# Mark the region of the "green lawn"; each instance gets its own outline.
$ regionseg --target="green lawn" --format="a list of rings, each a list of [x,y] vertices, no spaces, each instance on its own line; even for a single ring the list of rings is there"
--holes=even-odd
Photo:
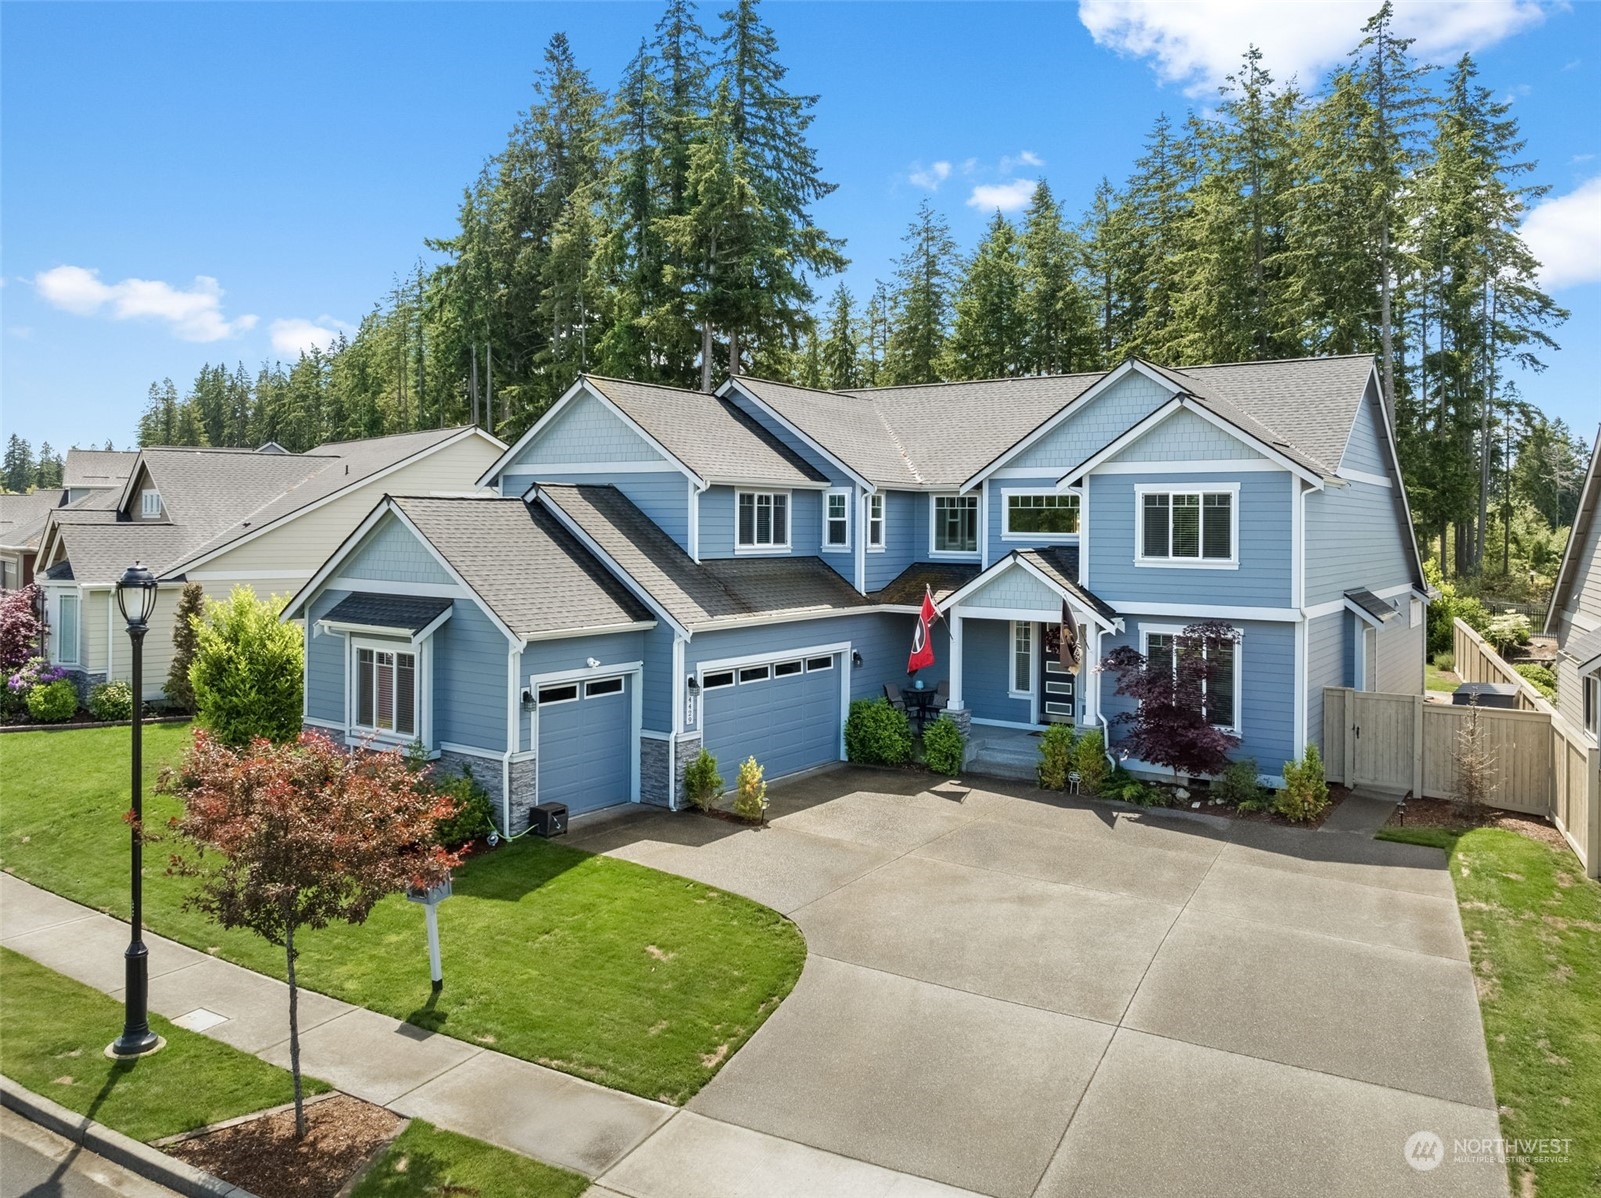
[[[111,1061],[102,1051],[122,1031],[122,1003],[6,949],[0,949],[0,1071],[30,1090],[141,1141],[147,1142],[292,1101],[291,1074],[223,1043],[152,1017],[150,1026],[168,1041],[164,1050],[135,1061]],[[307,1093],[320,1093],[328,1087],[308,1077],[304,1082]]]
[[[1462,684],[1458,675],[1452,671],[1440,670],[1431,663],[1425,663],[1425,681],[1426,689],[1430,691],[1453,693]]]
[[[1571,1139],[1568,1162],[1511,1166],[1513,1193],[1536,1193],[1542,1198],[1579,1198],[1601,1192],[1601,884],[1584,878],[1575,856],[1507,830],[1478,829],[1462,833],[1427,827],[1384,830],[1380,838],[1432,845],[1447,850],[1476,977],[1504,1138],[1513,1139]],[[1534,1186],[1526,1189],[1521,1174],[1532,1169]]]
[[[804,942],[793,924],[761,905],[675,876],[526,837],[470,862],[458,871],[454,896],[439,907],[445,984],[438,996],[430,993],[422,909],[397,897],[381,903],[363,927],[342,926],[303,936],[299,980],[309,988],[458,1037],[647,1097],[681,1103],[699,1089],[790,991],[804,963]],[[122,915],[126,906],[126,728],[9,734],[0,739],[0,867],[69,898]],[[247,933],[223,931],[182,905],[192,882],[164,872],[165,852],[159,844],[146,848],[146,921],[153,930],[265,973],[283,976],[282,953]],[[175,761],[189,740],[186,726],[166,725],[146,729],[145,757],[152,780],[160,764]],[[146,827],[158,830],[178,808],[174,800],[146,800]]]
[[[577,1198],[590,1184],[587,1178],[442,1129],[417,1119],[397,1138],[353,1192],[352,1198],[490,1198]]]

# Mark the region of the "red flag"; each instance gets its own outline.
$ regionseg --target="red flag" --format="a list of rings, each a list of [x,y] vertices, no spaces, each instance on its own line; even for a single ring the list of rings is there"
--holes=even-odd
[[[915,673],[918,669],[934,666],[935,660],[930,633],[932,624],[939,617],[930,590],[925,587],[925,594],[914,631],[912,649],[908,663],[908,674]]]

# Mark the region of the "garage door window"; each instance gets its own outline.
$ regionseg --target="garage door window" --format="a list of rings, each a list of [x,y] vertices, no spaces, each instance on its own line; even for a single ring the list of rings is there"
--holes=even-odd
[[[566,684],[539,688],[538,700],[539,706],[546,706],[574,701],[578,699],[578,684]]]
[[[587,682],[585,692],[587,698],[594,698],[614,694],[621,693],[623,689],[623,679],[619,677]]]
[[[774,664],[774,673],[775,677],[785,677],[802,673],[802,661],[796,660]]]
[[[806,661],[806,668],[808,672],[824,671],[833,669],[834,661],[833,656],[812,657]]]
[[[707,674],[703,680],[703,689],[709,690],[722,688],[734,685],[734,675],[732,671],[720,671],[715,673]]]
[[[771,667],[766,665],[742,668],[739,672],[739,680],[741,684],[765,682],[771,677]]]

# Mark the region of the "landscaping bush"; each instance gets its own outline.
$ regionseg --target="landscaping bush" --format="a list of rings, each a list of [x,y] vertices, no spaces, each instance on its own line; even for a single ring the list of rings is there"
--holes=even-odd
[[[1159,788],[1150,785],[1135,777],[1121,766],[1117,766],[1102,783],[1099,792],[1101,797],[1143,806],[1166,806],[1166,794]]]
[[[1531,683],[1547,700],[1555,701],[1557,692],[1556,687],[1557,681],[1555,673],[1548,667],[1535,663],[1518,663],[1513,666],[1514,670]]]
[[[1532,627],[1528,616],[1508,610],[1491,618],[1483,634],[1501,656],[1506,657],[1513,649],[1528,644],[1532,634]]]
[[[846,752],[849,761],[862,764],[901,765],[910,760],[913,749],[913,738],[907,715],[891,706],[886,698],[869,700],[856,700],[851,703],[845,730]]]
[[[97,684],[90,689],[87,706],[90,713],[96,720],[115,721],[130,720],[135,706],[131,683],[120,680]]]
[[[1226,805],[1252,810],[1263,800],[1267,792],[1259,783],[1257,763],[1252,757],[1231,761],[1222,774],[1212,783],[1210,790],[1211,797],[1222,800]]]
[[[43,723],[58,723],[68,721],[77,713],[79,705],[77,689],[71,681],[61,678],[32,688],[27,695],[27,708],[32,720]]]
[[[1450,653],[1453,649],[1453,620],[1459,618],[1482,635],[1486,634],[1491,622],[1491,613],[1478,598],[1459,594],[1455,584],[1445,580],[1436,559],[1430,559],[1424,566],[1425,578],[1428,584],[1438,592],[1438,598],[1427,606],[1427,648],[1430,653]]]
[[[1308,744],[1300,762],[1286,762],[1283,770],[1286,786],[1276,797],[1276,810],[1292,822],[1302,822],[1317,818],[1328,806],[1328,788],[1320,752],[1315,744]]]
[[[190,679],[190,672],[198,646],[197,622],[203,617],[205,595],[202,585],[196,581],[184,584],[175,613],[172,641],[173,653],[164,692],[168,702],[183,712],[193,712],[195,708],[195,695]]]
[[[439,821],[435,826],[439,843],[448,849],[454,849],[486,837],[494,830],[492,799],[488,792],[464,763],[456,773],[434,783],[433,788],[438,794],[451,796],[455,805],[452,815]]]
[[[1454,651],[1441,651],[1433,654],[1433,664],[1436,669],[1445,672],[1452,672],[1455,668],[1455,662]]]
[[[36,583],[0,596],[0,672],[9,675],[26,664],[33,655],[42,652],[40,641],[41,628],[35,612],[35,605],[38,589]]]
[[[924,758],[929,768],[948,777],[955,777],[961,773],[965,758],[965,737],[954,720],[947,715],[942,715],[925,729],[923,737]]]
[[[1076,735],[1073,726],[1065,724],[1053,724],[1042,734],[1040,748],[1040,761],[1036,770],[1040,788],[1060,791],[1066,788],[1073,765],[1073,756],[1076,743]]]
[[[1077,737],[1073,752],[1073,769],[1080,775],[1079,788],[1082,793],[1096,795],[1101,793],[1112,768],[1107,759],[1104,737],[1100,730],[1092,729]]]
[[[250,587],[236,586],[226,601],[207,600],[203,617],[195,624],[197,645],[190,676],[199,722],[226,746],[243,747],[259,736],[279,744],[295,741],[301,732],[303,644],[299,627],[278,621],[283,599],[258,600]]]
[[[739,766],[733,809],[735,814],[752,822],[758,822],[764,819],[769,804],[763,767],[758,764],[754,756],[750,756]]]
[[[37,687],[49,684],[66,677],[66,670],[58,666],[52,666],[43,657],[32,657],[10,674],[3,692],[4,711],[9,715],[20,715],[28,712],[28,696]]]
[[[686,794],[692,804],[701,811],[709,811],[725,793],[725,783],[718,770],[716,758],[704,746],[686,768],[685,777]]]

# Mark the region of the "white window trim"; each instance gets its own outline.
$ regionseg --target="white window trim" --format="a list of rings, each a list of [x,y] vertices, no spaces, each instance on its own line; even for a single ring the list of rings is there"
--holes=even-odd
[[[1009,629],[1008,680],[1008,698],[1031,701],[1036,694],[1040,646],[1040,625],[1034,621],[1012,620]],[[1025,690],[1019,690],[1015,687],[1018,652],[1017,638],[1018,630],[1021,625],[1027,625],[1029,641],[1028,655],[1029,671],[1029,687]]]
[[[864,522],[867,552],[885,552],[887,544],[887,503],[884,491],[878,491],[865,496],[865,509]],[[875,544],[871,534],[874,517],[872,513],[873,505],[876,500],[879,508],[879,514],[877,518],[879,529],[879,538]]]
[[[1221,731],[1243,738],[1243,651],[1244,631],[1231,625],[1236,637],[1234,656],[1234,710],[1231,725],[1212,725]],[[1149,660],[1149,636],[1153,634],[1177,637],[1182,634],[1186,626],[1176,625],[1142,625],[1140,632],[1140,652]]]
[[[420,742],[426,749],[433,750],[432,689],[432,637],[427,637],[416,643],[400,639],[383,639],[346,634],[345,730],[347,743],[354,744],[366,741],[389,747],[403,747]],[[359,653],[361,649],[393,653],[410,653],[415,659],[413,714],[414,732],[410,734],[372,728],[359,724],[357,714],[359,710],[356,695],[359,673]]]
[[[736,555],[749,554],[753,555],[787,553],[791,552],[793,535],[794,513],[793,492],[785,489],[771,489],[761,490],[748,488],[735,488],[733,511],[733,542]],[[783,496],[786,501],[786,537],[782,543],[774,542],[769,544],[757,543],[742,545],[739,539],[739,524],[740,500],[745,495],[774,497]]]
[[[849,553],[852,548],[852,523],[850,514],[852,491],[845,488],[832,488],[823,493],[821,544],[821,551],[827,553]],[[831,498],[839,496],[843,501],[845,537],[844,541],[839,543],[830,543],[828,539],[830,522],[829,506]]]
[[[1239,566],[1240,483],[1236,481],[1205,485],[1137,484],[1134,489],[1134,566],[1148,568],[1211,569],[1237,570]],[[1231,555],[1228,559],[1200,558],[1147,557],[1144,552],[1144,499],[1147,494],[1192,495],[1200,496],[1204,512],[1204,494],[1230,493],[1231,537]],[[1204,515],[1200,531],[1201,541],[1204,548]]]
[[[1073,544],[1079,542],[1084,528],[1085,503],[1081,488],[1067,488],[1058,490],[1052,487],[1003,488],[1001,492],[1001,540],[1006,541],[1026,542],[1038,544]],[[1077,507],[1079,531],[1072,533],[1043,533],[1013,532],[1010,528],[1010,497],[1023,495],[1074,496],[1078,501]]]
[[[1582,678],[1583,692],[1581,699],[1583,706],[1581,713],[1586,719],[1585,732],[1594,740],[1601,742],[1601,676],[1592,673]]]
[[[146,518],[155,518],[160,516],[162,511],[161,499],[158,490],[154,488],[146,488],[141,491],[141,517]]]
[[[928,504],[928,538],[929,556],[936,560],[982,560],[982,532],[986,515],[978,494],[972,492],[965,494],[951,491],[930,493]],[[975,512],[975,549],[971,551],[943,550],[936,549],[937,505],[939,499],[960,499],[972,502]]]
[[[83,654],[83,625],[82,616],[83,608],[82,593],[73,589],[63,589],[56,592],[54,605],[54,617],[50,630],[52,664],[67,665],[80,665]],[[73,654],[69,658],[62,649],[62,632],[69,625],[61,613],[62,604],[70,598],[75,608],[71,624],[73,635]]]

